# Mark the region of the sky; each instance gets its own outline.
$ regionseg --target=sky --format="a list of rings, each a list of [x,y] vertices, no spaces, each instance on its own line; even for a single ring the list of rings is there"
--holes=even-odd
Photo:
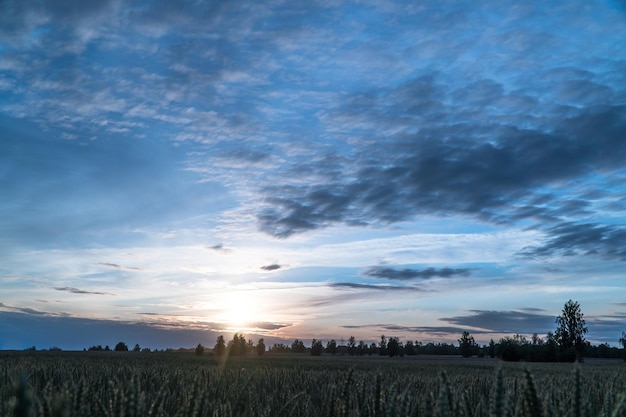
[[[0,349],[46,348],[79,349],[122,342],[155,348],[213,346],[218,335],[236,332],[270,343],[298,339],[377,340],[383,335],[409,340],[455,343],[466,330],[480,343],[514,334],[546,336],[569,298],[580,303],[592,344],[616,344],[626,326],[626,5],[616,0],[519,1],[231,1],[7,0],[0,2]]]

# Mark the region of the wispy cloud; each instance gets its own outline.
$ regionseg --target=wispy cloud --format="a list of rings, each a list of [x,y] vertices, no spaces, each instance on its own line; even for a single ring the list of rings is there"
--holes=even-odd
[[[112,263],[102,262],[100,262],[96,264],[105,267],[117,269],[121,270],[134,271],[141,271],[142,269],[143,268],[135,267],[123,266],[118,264]]]
[[[626,228],[620,225],[606,225],[595,223],[583,223],[563,222],[547,229],[545,242],[540,246],[524,248],[519,255],[534,258],[541,258],[558,255],[563,256],[592,255],[611,260],[626,261]]]
[[[403,269],[395,269],[390,267],[380,266],[372,266],[363,271],[361,275],[368,277],[392,280],[399,280],[401,281],[417,279],[429,279],[435,277],[449,278],[455,276],[469,276],[472,270],[465,268],[444,268],[438,269],[434,268],[418,269],[405,268]]]
[[[111,293],[105,292],[101,292],[82,290],[77,288],[71,287],[54,287],[55,290],[60,291],[67,292],[75,294],[83,294],[104,295],[116,295]]]

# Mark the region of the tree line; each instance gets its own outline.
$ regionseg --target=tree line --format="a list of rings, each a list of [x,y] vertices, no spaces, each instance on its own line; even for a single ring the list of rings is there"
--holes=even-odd
[[[361,356],[367,355],[396,356],[433,355],[454,355],[499,358],[506,361],[522,361],[549,362],[580,360],[584,357],[609,358],[618,358],[622,356],[626,361],[626,332],[622,332],[619,342],[623,348],[612,347],[605,343],[593,347],[585,338],[588,329],[578,302],[570,300],[564,306],[561,314],[554,320],[557,326],[554,332],[548,332],[544,339],[535,333],[530,339],[518,334],[501,338],[497,342],[492,339],[485,345],[478,345],[469,331],[464,331],[457,341],[457,345],[449,343],[431,343],[424,344],[416,340],[401,341],[398,337],[381,335],[378,343],[368,343],[361,340],[357,342],[354,336],[350,336],[346,343],[338,344],[335,339],[327,340],[325,344],[322,340],[313,339],[308,347],[303,340],[295,339],[291,344],[277,343],[267,348],[262,337],[256,344],[250,339],[246,339],[242,334],[236,333],[227,343],[223,335],[219,336],[211,351],[215,356],[239,356],[253,354],[261,356],[267,352],[274,353],[295,353],[319,356],[323,354]],[[200,356],[209,350],[199,343],[194,350],[196,355]],[[118,342],[113,351],[129,351],[128,346],[123,342]],[[132,350],[136,352],[149,352],[150,348],[141,348],[137,343]],[[110,351],[110,347],[92,346],[88,350],[99,350]]]

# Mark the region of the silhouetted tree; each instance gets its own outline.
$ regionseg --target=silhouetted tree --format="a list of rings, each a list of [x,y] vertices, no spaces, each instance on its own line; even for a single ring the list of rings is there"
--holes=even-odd
[[[626,360],[626,332],[622,332],[621,338],[619,339],[619,343],[622,345],[623,349],[623,358],[625,362]]]
[[[226,349],[225,341],[224,337],[222,335],[218,336],[217,341],[214,347],[214,352],[217,356],[221,356],[225,353]]]
[[[354,337],[355,336],[350,336],[348,340],[347,349],[348,347],[348,353],[351,355],[355,355],[356,353],[356,341]]]
[[[565,351],[575,352],[574,358],[582,356],[585,345],[585,340],[584,336],[588,330],[582,313],[580,309],[580,305],[570,299],[564,306],[561,315],[556,318],[557,328],[555,332],[555,337],[559,346],[562,355]]]
[[[199,343],[196,347],[195,350],[195,354],[198,356],[202,356],[204,354],[204,350],[205,350],[203,346]]]
[[[358,345],[357,348],[357,352],[359,356],[361,356],[365,354],[368,350],[368,348],[364,341],[362,340],[360,340]]]
[[[239,356],[244,355],[247,353],[249,346],[244,337],[245,336],[235,333],[232,340],[228,342],[228,349],[229,355],[235,356]]]
[[[493,339],[490,339],[490,341],[488,347],[488,351],[489,357],[494,358],[496,355],[496,344]]]
[[[311,356],[321,356],[323,349],[323,345],[321,340],[319,340],[313,339],[312,341],[310,353],[311,353]]]
[[[475,353],[476,344],[473,337],[468,331],[464,331],[460,339],[458,339],[459,347],[459,353],[464,357],[469,357],[474,355]]]
[[[139,344],[136,344],[133,349],[134,352],[140,352],[141,350],[141,348]]]
[[[387,344],[387,352],[389,357],[392,357],[397,356],[401,354],[401,345],[399,339],[396,337],[390,337]]]
[[[546,336],[546,341],[544,346],[542,349],[542,361],[551,362],[557,361],[558,347],[558,343],[553,333],[549,331]]]
[[[405,352],[407,356],[412,356],[417,355],[417,349],[415,345],[412,341],[408,340],[410,341],[405,342],[404,347],[404,352]]]
[[[381,335],[381,337],[379,347],[379,355],[383,356],[387,354],[387,340],[385,336],[386,335]]]
[[[282,343],[276,343],[271,347],[270,346],[269,351],[272,352],[282,352],[280,353],[289,352],[290,350],[290,348],[286,345]]]
[[[258,342],[256,346],[256,351],[258,356],[260,356],[264,355],[266,348],[265,343],[264,345],[264,340],[262,337]]]
[[[114,350],[115,351],[128,351],[129,349],[127,345],[123,342],[118,342],[115,347]]]
[[[331,339],[331,340],[327,342],[326,351],[331,354],[334,355],[337,353],[337,342],[333,339]]]
[[[291,350],[295,353],[302,353],[306,352],[306,348],[303,341],[299,340],[300,339],[295,339],[291,346]]]

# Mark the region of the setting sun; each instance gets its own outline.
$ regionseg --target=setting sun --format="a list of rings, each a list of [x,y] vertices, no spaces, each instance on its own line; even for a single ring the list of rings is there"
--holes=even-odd
[[[261,306],[250,293],[244,292],[234,292],[225,295],[225,300],[223,306],[222,312],[219,316],[219,320],[227,324],[233,331],[240,331],[252,327],[252,323],[259,321],[259,316],[261,313]]]

